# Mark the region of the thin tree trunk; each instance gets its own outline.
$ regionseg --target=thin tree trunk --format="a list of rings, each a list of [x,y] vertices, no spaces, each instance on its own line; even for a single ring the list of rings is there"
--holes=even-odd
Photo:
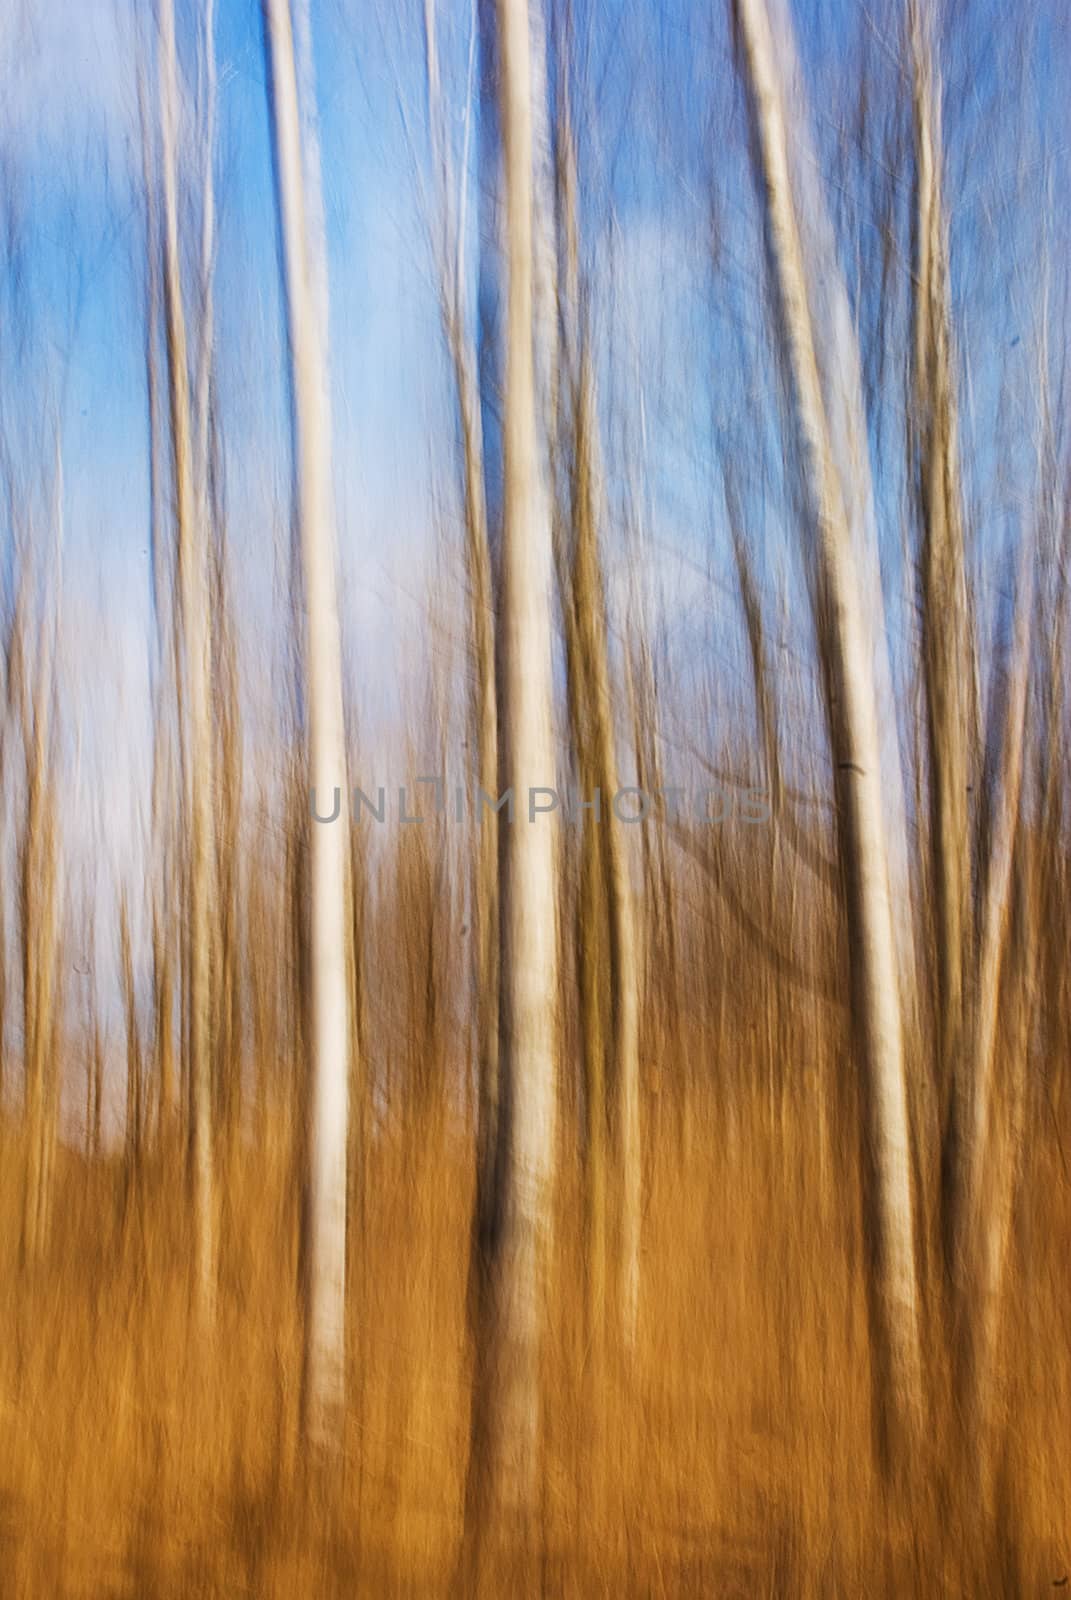
[[[597,1305],[605,1272],[600,1259],[606,1202],[599,1189],[604,1182],[601,1121],[610,1110],[616,1136],[621,1257],[619,1295],[620,1322],[627,1344],[635,1337],[639,1290],[641,1163],[639,1107],[639,974],[633,895],[627,851],[613,803],[619,785],[610,670],[605,584],[598,534],[603,498],[591,332],[581,295],[576,157],[567,96],[560,92],[559,156],[560,206],[564,221],[566,265],[563,301],[569,371],[573,382],[571,545],[568,571],[562,573],[573,740],[586,799],[601,796],[601,816],[586,812],[582,841],[581,946],[585,1055],[592,1065],[607,1046],[612,1047],[610,1082],[593,1083],[588,1107],[589,1133],[599,1135],[593,1147],[593,1263]],[[600,941],[594,924],[604,894],[608,938],[607,963],[592,962]],[[605,1012],[613,1038],[603,1040],[600,1019]],[[599,1061],[596,1078],[608,1077]]]
[[[154,1050],[157,1079],[156,1093],[158,1098],[156,1136],[161,1148],[166,1148],[169,1142],[174,1108],[174,1030],[173,1007],[174,975],[174,942],[170,915],[172,876],[166,857],[161,871],[165,886],[158,891],[159,901],[153,908],[153,1007],[155,1033]]]
[[[55,759],[56,655],[59,632],[60,549],[62,544],[63,462],[57,439],[53,492],[54,568],[49,575],[55,585],[55,613],[44,618],[31,682],[26,646],[28,580],[24,571],[13,624],[12,659],[8,664],[20,702],[26,785],[26,807],[19,848],[19,882],[27,1160],[21,1254],[27,1264],[39,1260],[46,1246],[50,1221],[51,1181],[55,1139],[58,1019],[60,1009],[58,948],[59,938],[58,829],[54,768]]]
[[[194,1292],[199,1317],[205,1326],[213,1320],[215,1293],[215,1207],[213,1167],[211,1057],[211,978],[215,859],[213,800],[213,745],[210,694],[210,633],[205,508],[196,495],[185,312],[182,287],[178,211],[178,84],[173,0],[159,0],[164,212],[164,294],[182,634],[187,699],[189,756],[186,782],[190,824],[190,853],[188,865],[188,960],[190,1164],[194,1222]]]
[[[216,960],[214,1011],[216,1094],[221,1141],[229,1163],[234,1158],[242,1117],[243,1013],[241,990],[243,886],[241,836],[243,782],[241,710],[235,626],[229,583],[226,520],[220,497],[220,472],[215,457],[221,444],[214,418],[209,437],[213,538],[211,556],[211,592],[215,718],[218,770],[216,835],[219,849],[216,934],[218,955]]]
[[[136,1196],[140,1172],[143,1123],[142,1090],[142,1064],[128,901],[125,888],[120,897],[120,944],[121,974],[126,1030],[126,1116],[125,1135],[126,1185]]]
[[[583,796],[590,802],[599,794],[600,816],[586,812],[581,843],[580,949],[584,1047],[588,1086],[588,1126],[593,1234],[591,1242],[596,1307],[605,1277],[606,1184],[605,1123],[609,1115],[615,1129],[620,1190],[620,1321],[627,1343],[634,1337],[638,1303],[640,1188],[638,974],[633,897],[625,845],[612,805],[619,786],[610,679],[604,585],[598,542],[599,488],[594,387],[587,350],[580,357],[573,452],[572,557],[567,575],[563,573],[571,720]]]
[[[32,725],[27,732],[27,809],[21,846],[20,889],[25,1088],[28,1161],[22,1241],[23,1259],[32,1262],[41,1257],[47,1236],[49,1212],[50,1120],[50,1078],[54,1033],[57,921],[56,844],[55,804],[52,792],[49,703],[52,696],[51,673],[43,667],[33,694]]]
[[[170,1144],[175,1109],[174,994],[176,967],[181,968],[181,942],[175,926],[175,860],[180,848],[176,835],[179,811],[176,790],[174,735],[168,709],[173,695],[177,711],[181,705],[181,654],[173,602],[173,552],[166,540],[164,448],[166,421],[158,351],[160,304],[160,239],[158,211],[158,173],[143,53],[138,56],[137,87],[146,213],[145,365],[149,431],[149,489],[155,635],[152,795],[152,830],[154,862],[152,917],[155,1038],[154,1049],[157,1077],[157,1138],[163,1148]],[[180,724],[179,767],[185,770]]]
[[[645,1010],[649,1013],[653,1005],[657,1024],[656,1039],[659,1050],[664,1051],[679,1019],[679,961],[677,943],[676,895],[665,841],[666,828],[642,828],[643,913],[637,929],[642,950],[639,966],[643,975]],[[660,752],[661,736],[658,686],[642,614],[627,647],[625,667],[637,785],[645,794],[665,796],[665,785]]]
[[[943,1118],[962,1069],[965,995],[964,958],[970,887],[968,823],[967,604],[947,250],[947,228],[943,210],[940,100],[929,36],[918,0],[910,10],[916,162],[916,254],[914,280],[914,469],[922,530],[921,555],[924,642],[923,653],[930,778],[930,842],[936,923],[939,1077]]]
[[[90,1130],[90,1153],[93,1159],[98,1159],[101,1151],[102,1113],[104,1053],[104,1045],[96,1015],[94,1015],[92,1039]]]
[[[439,292],[444,329],[453,371],[456,405],[461,437],[461,471],[464,514],[469,636],[473,675],[469,696],[468,725],[476,748],[477,838],[472,874],[470,918],[477,1063],[477,1192],[473,1262],[477,1273],[494,1225],[499,1063],[499,919],[497,839],[493,815],[479,802],[479,793],[495,796],[499,770],[494,632],[495,604],[485,485],[484,447],[474,342],[468,330],[465,308],[465,259],[469,153],[477,40],[475,1],[472,12],[461,158],[456,172],[459,191],[455,217],[453,199],[454,169],[440,95],[434,0],[425,0],[426,75],[433,161],[440,184],[441,229],[438,256]]]
[[[985,850],[970,1051],[956,1084],[952,1229],[959,1321],[969,1353],[966,1375],[983,1458],[989,1457],[988,1419],[991,1414],[991,1391],[1012,1211],[1015,1148],[1001,1143],[997,1128],[998,1075],[997,1070],[998,1021],[1010,934],[1014,875],[1023,844],[1019,832],[1034,593],[1033,570],[1034,538],[1024,534],[1021,540],[1014,619],[999,760],[994,781],[994,811]],[[1009,1073],[1013,1076],[1023,1068],[1017,1057],[1027,1047],[1021,1038],[1010,1050]],[[1012,1101],[1020,1094],[1013,1082]]]

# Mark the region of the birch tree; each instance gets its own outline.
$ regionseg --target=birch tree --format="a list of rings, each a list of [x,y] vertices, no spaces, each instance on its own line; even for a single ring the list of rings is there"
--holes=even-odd
[[[531,1513],[540,1461],[539,1361],[552,1229],[551,1207],[555,1157],[557,1064],[557,915],[555,831],[547,815],[529,821],[529,788],[554,783],[555,757],[552,723],[552,549],[550,515],[537,426],[534,321],[533,139],[531,21],[527,0],[499,0],[496,9],[508,268],[501,608],[499,618],[499,722],[503,787],[514,791],[515,819],[501,821],[501,1042],[493,1226],[488,1241],[487,1292],[477,1353],[469,1497],[477,1472],[500,1504]]]
[[[846,894],[852,973],[853,1009],[865,1119],[863,1156],[867,1233],[873,1259],[870,1289],[872,1342],[884,1422],[912,1429],[921,1405],[918,1285],[914,1231],[914,1205],[898,967],[883,804],[877,698],[860,553],[853,542],[847,506],[854,489],[840,478],[820,374],[813,309],[813,261],[808,260],[789,151],[798,115],[786,91],[766,0],[736,0],[748,89],[754,115],[787,364],[803,443],[810,504],[817,524],[818,629],[837,790],[839,843]]]
[[[166,529],[165,451],[167,436],[166,407],[158,352],[160,324],[159,175],[155,124],[150,111],[144,38],[138,37],[137,90],[145,211],[145,315],[144,350],[148,430],[148,454],[154,643],[153,678],[151,830],[152,848],[152,931],[154,1050],[157,1085],[157,1138],[162,1148],[170,1147],[174,1109],[174,987],[177,939],[176,884],[178,855],[175,756],[170,713],[178,695],[181,662],[174,613],[170,546]]]
[[[336,592],[336,558],[331,475],[331,429],[327,360],[327,266],[308,0],[264,0],[277,199],[287,319],[295,444],[295,498],[303,583],[309,782],[326,816],[347,792],[340,632]],[[331,823],[310,822],[309,866],[310,1118],[304,1267],[305,1343],[302,1414],[312,1442],[324,1447],[337,1441],[344,1396],[348,1056],[351,1037],[348,986],[348,831],[339,818]]]
[[[633,894],[626,848],[612,804],[618,789],[618,762],[609,650],[609,633],[600,531],[604,505],[590,289],[581,283],[579,206],[576,141],[568,92],[563,82],[558,88],[559,114],[557,137],[558,206],[565,264],[559,296],[564,349],[562,363],[570,395],[558,420],[568,476],[567,505],[557,520],[556,550],[565,632],[570,730],[582,793],[589,802],[598,795],[599,812],[585,812],[581,835],[579,948],[583,1050],[586,1064],[591,1266],[594,1314],[599,1318],[604,1294],[607,1196],[606,1123],[612,1119],[616,1139],[620,1232],[620,1322],[627,1343],[635,1336],[638,1307],[640,1234],[639,977]]]
[[[173,0],[158,0],[163,208],[163,290],[179,587],[179,603],[187,727],[185,798],[190,829],[187,874],[187,1020],[189,1059],[190,1173],[193,1199],[195,1297],[202,1322],[211,1322],[214,1307],[216,1238],[212,1126],[211,1011],[215,860],[213,789],[214,756],[210,691],[211,655],[207,536],[204,496],[198,496],[179,223],[178,143],[179,139],[178,71]]]
[[[951,1330],[963,1355],[958,1376],[966,1385],[968,1436],[989,1467],[993,1368],[1010,1231],[1025,1064],[1015,1059],[998,1075],[998,1015],[1007,967],[1015,882],[1027,869],[1020,825],[1032,626],[1037,597],[1035,560],[1043,539],[1060,521],[1052,496],[1059,470],[1053,451],[1048,338],[1047,259],[1043,259],[1036,393],[1038,406],[1036,479],[1041,510],[1020,531],[1005,689],[991,730],[994,756],[973,853],[977,866],[977,935],[970,930],[972,846],[967,801],[972,773],[972,619],[967,588],[947,212],[944,195],[941,81],[932,29],[919,0],[914,0],[907,14],[916,166],[913,361],[914,469],[921,537],[923,641],[930,775],[931,848],[938,956],[938,1056],[944,1105],[941,1212],[950,1283]],[[1022,1039],[1008,1051],[1013,1057],[1028,1047]],[[1061,679],[1058,658],[1052,659],[1054,685]]]
[[[930,773],[930,843],[937,941],[940,1087],[947,1094],[960,1075],[965,1003],[964,944],[970,886],[968,831],[967,602],[958,449],[958,427],[949,300],[947,222],[944,214],[940,98],[928,28],[919,3],[911,4],[909,20],[916,172],[913,359],[913,470],[921,530],[923,609],[923,659]]]
[[[495,794],[499,767],[495,650],[495,597],[485,478],[484,443],[478,379],[478,354],[466,310],[466,251],[469,203],[468,176],[477,49],[476,4],[473,0],[468,44],[461,152],[456,162],[444,113],[439,69],[434,0],[425,0],[425,63],[432,160],[437,188],[438,222],[434,237],[441,318],[450,360],[461,449],[460,464],[464,525],[464,557],[468,591],[468,639],[471,664],[468,723],[475,754],[477,793]],[[493,815],[478,807],[475,858],[471,875],[472,966],[475,1016],[477,1096],[477,1189],[474,1264],[478,1272],[484,1243],[493,1230],[499,1066],[499,923],[498,852]]]

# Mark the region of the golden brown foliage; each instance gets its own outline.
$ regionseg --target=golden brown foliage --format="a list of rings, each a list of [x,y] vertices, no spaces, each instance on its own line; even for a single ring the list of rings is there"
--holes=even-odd
[[[823,1116],[818,1102],[843,1047],[838,1023],[804,1041],[776,1108],[738,1084],[770,1081],[759,1030],[733,1005],[722,1037],[707,1029],[663,1048],[647,1141],[643,1287],[637,1344],[628,1362],[616,1344],[596,1380],[586,1327],[580,1168],[567,1162],[559,1187],[554,1302],[548,1319],[542,1381],[548,1428],[539,1549],[515,1549],[507,1527],[492,1529],[487,1594],[736,1595],[1005,1594],[1046,1592],[1071,1566],[1063,1444],[1071,1424],[1071,1366],[1061,1285],[1071,1237],[1071,1189],[1051,1117],[1039,1114],[1030,1179],[1017,1203],[1015,1255],[998,1386],[1005,1431],[998,1518],[986,1525],[956,1459],[952,1420],[935,1401],[907,1499],[895,1512],[871,1466],[868,1363],[858,1179],[845,1120]],[[0,1272],[8,1288],[0,1315],[0,1592],[7,1596],[333,1596],[448,1593],[459,1547],[467,1446],[469,1362],[464,1306],[473,1169],[472,1141],[448,1115],[415,1127],[383,1123],[367,1150],[363,1231],[352,1240],[346,1421],[342,1470],[328,1482],[306,1474],[297,1441],[301,1338],[296,1293],[298,1230],[288,1125],[272,1128],[258,1150],[243,1144],[225,1174],[217,1328],[211,1345],[194,1340],[176,1153],[145,1153],[140,1215],[124,1210],[121,1159],[91,1164],[62,1146],[57,1156],[53,1229],[40,1272],[23,1276],[17,1262],[22,1131],[5,1122],[0,1170]],[[670,1110],[683,1052],[732,1067],[682,1107],[693,1128],[686,1148]],[[950,1392],[940,1369],[934,1393]]]

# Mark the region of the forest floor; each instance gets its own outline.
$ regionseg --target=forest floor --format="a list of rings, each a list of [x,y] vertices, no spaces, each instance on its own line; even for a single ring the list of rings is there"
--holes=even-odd
[[[806,1103],[771,1116],[758,1099],[733,1115],[711,1096],[683,1119],[662,1098],[646,1132],[642,1299],[638,1338],[629,1352],[615,1329],[611,1295],[604,1338],[594,1338],[583,1263],[583,1191],[573,1163],[561,1172],[555,1275],[544,1355],[545,1452],[538,1540],[523,1551],[505,1528],[487,1531],[487,1594],[577,1596],[1056,1595],[1071,1572],[1071,1339],[1066,1297],[1071,1246],[1071,1190],[1056,1147],[1033,1154],[1033,1189],[1020,1195],[999,1396],[1002,1450],[988,1506],[975,1471],[957,1466],[942,1405],[929,1417],[909,1481],[894,1494],[872,1466],[870,1381],[857,1182],[841,1136],[821,1138]],[[117,1156],[91,1163],[62,1145],[57,1154],[47,1257],[31,1266],[20,1260],[22,1133],[9,1121],[0,1135],[0,1600],[151,1600],[158,1596],[327,1597],[456,1594],[468,1441],[470,1361],[465,1312],[472,1145],[437,1116],[376,1133],[352,1210],[347,1414],[339,1461],[327,1475],[311,1476],[299,1447],[298,1221],[292,1144],[280,1119],[221,1163],[219,1293],[213,1330],[201,1332],[189,1308],[184,1179],[178,1154],[148,1156],[134,1186]],[[941,1351],[930,1359],[940,1393]]]

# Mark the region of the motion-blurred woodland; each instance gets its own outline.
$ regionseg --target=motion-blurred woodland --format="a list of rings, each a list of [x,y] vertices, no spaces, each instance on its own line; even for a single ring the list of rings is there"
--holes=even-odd
[[[1067,20],[1056,1],[656,0],[408,0],[396,7],[343,0],[93,0],[122,110],[121,158],[70,147],[47,184],[34,140],[65,45],[52,0],[23,0],[0,26],[0,69],[12,92],[0,139],[0,1596],[1020,1596],[1057,1591],[1071,1577],[1071,1353],[1065,1292],[1071,1243],[1069,570]],[[373,219],[371,166],[348,172],[339,128],[382,114],[389,223]],[[76,175],[107,167],[99,246],[90,249]],[[267,215],[275,257],[235,246],[244,218]],[[395,239],[399,258],[347,252],[345,228]],[[401,393],[390,342],[416,349],[421,385]],[[376,411],[398,447],[385,468],[359,421]],[[421,288],[386,327],[391,275]],[[352,332],[361,274],[375,277],[366,329]],[[100,318],[92,353],[56,328]],[[258,168],[235,104],[260,117]],[[274,424],[254,420],[257,386],[273,392]]]

